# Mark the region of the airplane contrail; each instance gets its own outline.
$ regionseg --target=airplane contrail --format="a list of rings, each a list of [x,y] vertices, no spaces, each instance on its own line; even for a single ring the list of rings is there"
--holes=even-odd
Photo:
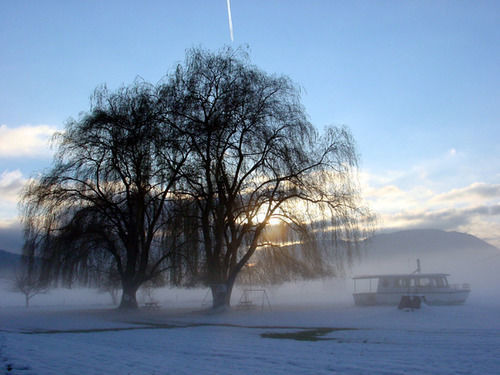
[[[233,29],[232,20],[231,11],[230,0],[227,0],[227,4],[228,14],[229,25],[231,41],[233,42],[234,40],[233,33]]]

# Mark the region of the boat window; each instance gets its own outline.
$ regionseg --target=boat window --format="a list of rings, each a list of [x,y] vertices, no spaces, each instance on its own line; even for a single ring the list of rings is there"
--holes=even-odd
[[[384,288],[388,288],[390,283],[389,280],[390,279],[384,278],[381,281],[381,286]]]
[[[419,279],[419,286],[424,287],[431,287],[433,286],[432,279],[431,279],[427,277],[424,277]]]
[[[436,279],[436,283],[438,287],[447,287],[448,283],[447,284],[447,279],[444,277],[440,277]]]
[[[402,288],[407,288],[409,285],[409,279],[405,278],[397,278],[399,279],[395,279],[395,284],[394,282],[395,287]]]

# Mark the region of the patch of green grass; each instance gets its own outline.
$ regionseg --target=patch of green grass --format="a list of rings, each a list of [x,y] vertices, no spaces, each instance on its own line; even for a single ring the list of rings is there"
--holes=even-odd
[[[128,322],[135,325],[131,327],[107,328],[75,329],[65,330],[40,330],[26,331],[21,333],[28,334],[74,334],[97,333],[126,331],[137,330],[166,329],[192,328],[201,327],[216,327],[237,328],[260,329],[274,329],[287,330],[294,329],[294,332],[272,332],[262,333],[261,337],[265,338],[280,339],[291,339],[301,341],[314,341],[337,340],[336,338],[330,337],[322,337],[334,331],[355,330],[357,328],[310,327],[284,326],[251,326],[222,323],[196,323],[170,324],[147,322]]]
[[[335,331],[350,330],[354,330],[351,328],[330,328],[326,327],[324,328],[320,328],[308,329],[292,332],[284,332],[280,333],[274,332],[266,333],[262,333],[261,337],[265,338],[280,339],[291,339],[299,341],[313,341],[311,342],[319,341],[336,340],[336,338],[328,337],[322,337],[328,334]]]

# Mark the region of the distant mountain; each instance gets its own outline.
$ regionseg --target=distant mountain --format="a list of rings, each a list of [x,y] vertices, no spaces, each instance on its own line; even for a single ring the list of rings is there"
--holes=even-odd
[[[390,233],[378,234],[367,240],[362,248],[361,259],[354,266],[351,271],[353,275],[366,274],[395,273],[410,273],[417,269],[417,258],[421,263],[421,272],[437,272],[450,273],[458,282],[468,282],[483,288],[496,288],[500,283],[500,250],[475,236],[463,233],[427,229],[429,230],[408,230]]]
[[[0,278],[8,278],[14,273],[16,269],[19,265],[21,260],[21,255],[12,253],[4,250],[0,250]]]
[[[24,240],[23,235],[23,226],[19,223],[13,223],[15,224],[4,226],[5,225],[0,226],[0,249],[4,249],[2,250],[15,253],[21,253],[22,248]]]
[[[365,245],[368,252],[368,256],[374,256],[423,255],[431,255],[437,253],[449,253],[450,256],[454,253],[466,251],[475,253],[478,255],[493,254],[500,251],[500,250],[484,241],[472,235],[463,233],[429,229],[421,229],[419,230],[408,230],[390,233],[378,234],[367,241]]]

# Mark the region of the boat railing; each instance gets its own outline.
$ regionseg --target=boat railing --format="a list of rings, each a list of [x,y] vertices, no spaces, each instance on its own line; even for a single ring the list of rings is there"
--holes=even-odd
[[[470,284],[468,283],[458,284],[459,283],[455,284],[450,284],[450,287],[457,290],[471,290]]]

